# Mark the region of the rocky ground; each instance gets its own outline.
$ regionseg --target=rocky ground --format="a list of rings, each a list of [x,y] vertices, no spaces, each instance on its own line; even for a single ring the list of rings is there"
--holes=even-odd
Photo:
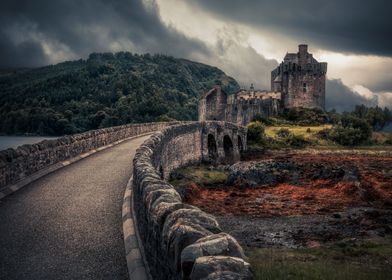
[[[356,242],[361,240],[378,239],[392,233],[392,211],[364,207],[360,208],[351,208],[342,212],[338,212],[328,215],[283,216],[266,218],[250,218],[243,216],[216,215],[217,218],[224,230],[228,232],[232,235],[244,246],[265,248],[269,247],[300,248],[304,247],[311,248],[315,248],[325,245],[330,245],[338,241],[343,241]]]
[[[227,180],[216,184],[204,184],[197,181],[186,180],[178,186],[187,202],[197,206],[217,217],[223,229],[233,235],[245,246],[265,248],[266,247],[284,247],[288,248],[315,247],[341,240],[353,240],[373,238],[381,238],[392,233],[392,157],[390,153],[354,151],[309,151],[305,152],[281,152],[252,154],[244,161],[230,166],[210,167],[206,169],[224,172],[227,176]]]

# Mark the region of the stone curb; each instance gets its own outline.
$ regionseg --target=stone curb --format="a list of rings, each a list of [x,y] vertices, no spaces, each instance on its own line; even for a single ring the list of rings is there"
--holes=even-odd
[[[132,185],[133,177],[132,175],[129,181],[128,181],[124,195],[123,206],[122,210],[123,228],[124,243],[125,247],[126,258],[129,276],[129,280],[148,280],[152,279],[149,270],[145,256],[144,251],[142,246],[138,244],[142,244],[140,238],[139,233],[137,227],[136,217],[134,214],[133,206],[132,189]]]
[[[128,140],[152,134],[155,132],[149,132],[142,134],[138,135],[129,137],[121,140],[116,141],[110,144],[91,150],[90,151],[79,155],[70,159],[51,165],[40,170],[31,175],[26,177],[11,185],[6,186],[0,190],[0,200],[7,196],[11,194],[42,177],[64,167],[87,157],[98,152],[114,146]]]

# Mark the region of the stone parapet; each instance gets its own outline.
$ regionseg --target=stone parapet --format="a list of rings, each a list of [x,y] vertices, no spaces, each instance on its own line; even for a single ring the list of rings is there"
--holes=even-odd
[[[245,258],[242,248],[234,238],[223,232],[214,216],[210,215],[191,205],[184,203],[174,187],[165,181],[172,170],[179,167],[209,159],[207,139],[212,137],[216,138],[218,154],[223,150],[227,153],[229,149],[220,147],[228,142],[227,137],[237,145],[237,140],[232,140],[241,137],[246,144],[246,129],[230,123],[213,122],[197,122],[171,126],[152,136],[137,150],[134,160],[133,181],[133,204],[139,232],[143,245],[143,250],[153,279],[251,279],[250,267]],[[231,154],[234,158],[238,148],[234,148]]]
[[[6,150],[0,151],[0,189],[4,188],[9,185],[13,184],[43,169],[58,163],[88,152],[130,137],[139,135],[159,130],[173,123],[162,123],[150,123],[132,124],[108,128],[99,129],[78,134],[61,137],[53,140],[45,140],[36,144],[21,146],[15,149],[11,148]]]

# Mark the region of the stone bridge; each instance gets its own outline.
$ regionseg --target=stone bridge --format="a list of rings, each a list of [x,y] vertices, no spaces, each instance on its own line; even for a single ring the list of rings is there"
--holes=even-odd
[[[185,204],[172,186],[165,181],[173,169],[191,164],[203,162],[233,162],[239,159],[241,151],[246,149],[246,128],[229,123],[213,122],[185,122],[136,124],[97,130],[6,150],[0,152],[0,279],[7,279],[155,279],[249,279],[251,274],[242,249],[235,239],[221,230],[215,218],[193,206]]]
[[[233,125],[229,123],[207,122],[204,126],[202,130],[202,142],[203,154],[202,156],[204,161],[210,161],[227,162],[238,161],[240,158],[240,153],[246,149],[246,130]]]

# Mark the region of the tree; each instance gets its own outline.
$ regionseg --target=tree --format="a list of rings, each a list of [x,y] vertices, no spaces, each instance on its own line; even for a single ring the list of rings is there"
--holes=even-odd
[[[50,135],[59,135],[89,130],[107,126],[135,122],[149,122],[161,119],[196,120],[199,96],[203,92],[216,83],[221,84],[223,89],[229,94],[239,90],[238,82],[227,76],[218,68],[185,60],[162,55],[138,55],[125,52],[116,54],[108,53],[103,54],[95,53],[90,55],[88,59],[62,63],[56,65],[34,69],[0,77],[0,133],[13,134],[25,132]]]
[[[372,130],[370,126],[367,121],[353,116],[349,114],[344,114],[341,119],[341,124],[329,130],[320,131],[320,135],[325,137],[338,143],[342,145],[349,146],[353,146],[362,144],[369,140],[372,134]]]
[[[365,118],[368,122],[373,128],[375,130],[380,130],[386,125],[387,121],[385,118],[384,112],[381,108],[377,106],[378,107],[369,108],[365,116]]]

